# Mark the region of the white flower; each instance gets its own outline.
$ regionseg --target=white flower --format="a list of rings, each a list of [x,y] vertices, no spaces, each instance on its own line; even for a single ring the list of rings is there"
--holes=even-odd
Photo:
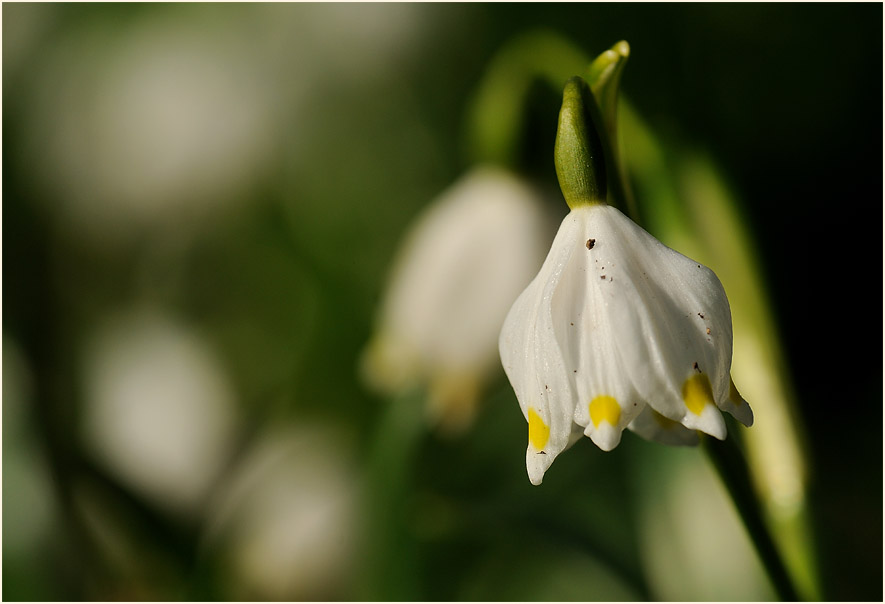
[[[346,437],[329,426],[300,417],[296,425],[276,425],[258,435],[231,469],[205,509],[206,530],[203,542],[207,551],[216,552],[231,579],[229,599],[275,601],[338,600],[348,583],[342,579],[352,567],[358,532],[358,490],[351,444]]]
[[[84,355],[84,374],[85,402],[82,419],[83,437],[90,450],[122,481],[160,504],[190,514],[200,508],[234,446],[239,418],[233,388],[212,350],[199,336],[187,327],[154,310],[146,309],[108,320],[89,343]]]
[[[746,425],[752,424],[752,413],[731,382],[732,328],[729,304],[719,280],[711,270],[663,245],[616,209],[600,203],[577,205],[564,219],[539,274],[517,300],[506,319],[499,341],[501,359],[530,428],[526,459],[530,482],[538,485],[556,456],[585,434],[606,452],[617,446],[625,427],[645,437],[669,444],[693,444],[697,429],[722,440],[727,433],[720,409],[729,412]]]
[[[500,329],[513,300],[532,278],[542,261],[552,224],[547,218],[535,190],[506,170],[486,166],[474,169],[439,197],[414,225],[393,268],[375,334],[363,360],[363,372],[369,384],[389,395],[415,385],[427,385],[431,419],[457,431],[470,422],[482,382],[496,370],[496,345]]]
[[[46,210],[70,231],[97,245],[125,245],[146,233],[167,236],[205,227],[206,220],[224,213],[218,210],[253,197],[252,186],[272,160],[279,123],[290,105],[280,102],[280,84],[267,71],[259,43],[242,39],[226,16],[213,20],[158,10],[122,29],[95,24],[91,27],[72,27],[68,36],[56,37],[36,59],[33,98],[24,117],[33,154],[23,166],[29,170],[38,162],[52,178],[35,177],[56,206]],[[106,50],[99,57],[93,52],[96,45]]]

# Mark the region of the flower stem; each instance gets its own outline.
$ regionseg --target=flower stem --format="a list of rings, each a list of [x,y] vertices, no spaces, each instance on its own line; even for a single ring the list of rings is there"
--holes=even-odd
[[[584,53],[554,32],[541,30],[527,33],[514,38],[495,55],[481,81],[473,99],[468,117],[467,148],[471,161],[478,163],[492,163],[516,168],[522,150],[528,100],[532,85],[539,82],[549,86],[558,96],[569,77],[582,73],[589,61]]]
[[[800,597],[782,556],[772,536],[764,517],[760,500],[756,495],[745,456],[733,436],[722,441],[707,437],[703,438],[703,446],[706,452],[726,487],[745,526],[776,592],[782,601],[799,601]]]
[[[411,509],[411,480],[414,468],[415,453],[426,431],[425,412],[425,393],[419,389],[392,397],[380,418],[367,453],[365,505],[365,567],[358,587],[359,599],[367,601],[409,601],[422,599],[418,596],[417,547],[408,520]]]

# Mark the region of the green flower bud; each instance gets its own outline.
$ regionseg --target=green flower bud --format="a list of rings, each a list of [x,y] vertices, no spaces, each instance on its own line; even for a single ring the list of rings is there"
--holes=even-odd
[[[568,80],[564,88],[563,97],[554,149],[556,171],[560,186],[566,201],[571,209],[590,204],[604,204],[606,199],[606,172],[603,147],[597,128],[599,111],[590,88],[582,78],[575,76]]]

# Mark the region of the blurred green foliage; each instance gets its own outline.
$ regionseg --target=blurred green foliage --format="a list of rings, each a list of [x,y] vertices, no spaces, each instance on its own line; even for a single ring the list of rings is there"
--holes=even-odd
[[[514,36],[543,26],[573,41],[591,56],[626,38],[633,51],[621,85],[636,111],[675,149],[698,149],[717,162],[753,231],[809,441],[810,505],[825,600],[879,600],[882,595],[882,357],[866,352],[866,340],[881,333],[882,6],[874,4],[223,4],[13,4],[3,5],[3,596],[5,600],[277,599],[537,600],[768,599],[772,595],[740,531],[701,534],[712,559],[734,556],[744,584],[685,582],[676,586],[666,557],[697,560],[698,545],[679,532],[689,484],[718,488],[696,451],[675,451],[627,437],[616,451],[604,454],[584,441],[558,460],[541,488],[529,485],[524,469],[525,423],[501,371],[470,433],[448,439],[390,419],[390,402],[376,399],[358,382],[357,366],[397,243],[418,211],[466,169],[470,102],[495,51]],[[197,506],[181,511],[113,472],[88,441],[82,428],[89,406],[85,352],[109,318],[151,308],[205,343],[238,404],[237,432],[214,485]],[[208,540],[226,484],[269,428],[331,426],[343,468],[355,468],[353,509],[357,524],[323,580],[273,590],[245,573],[225,539]],[[541,87],[530,90],[520,166],[542,184],[555,189],[552,149],[560,97]],[[141,94],[167,67],[176,75],[174,92],[200,109],[179,124],[174,103],[141,105],[121,93]],[[713,511],[685,529],[738,524],[721,493],[708,500],[702,489],[695,500]],[[138,191],[119,175],[166,174],[176,188],[145,179],[166,197],[138,205]],[[360,538],[394,497],[386,548]],[[386,445],[409,453],[402,472],[390,476]],[[131,137],[154,135],[159,145],[120,156]],[[143,123],[109,122],[130,101]],[[138,129],[158,116],[178,126],[158,133]],[[377,580],[363,580],[371,565],[401,569]],[[146,80],[122,77],[130,65],[146,67]],[[152,64],[148,48],[172,58]],[[309,467],[326,467],[299,448]],[[177,163],[156,173],[168,153]],[[196,57],[181,68],[175,57]]]

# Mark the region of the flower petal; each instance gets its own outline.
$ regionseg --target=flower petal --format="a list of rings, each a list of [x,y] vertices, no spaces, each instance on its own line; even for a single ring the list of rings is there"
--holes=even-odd
[[[552,311],[557,338],[569,366],[569,378],[576,396],[574,403],[574,420],[601,449],[608,451],[619,445],[622,432],[641,409],[639,396],[617,357],[614,341],[619,337],[619,327],[608,320],[606,307],[612,302],[612,281],[601,272],[594,240],[586,236],[592,214],[589,208],[579,208],[564,219],[574,224],[571,242],[572,251],[552,300]]]
[[[679,423],[662,416],[649,406],[645,406],[642,411],[630,424],[628,428],[645,439],[673,446],[693,446],[698,444],[699,439],[696,431],[687,429]]]
[[[618,336],[614,341],[623,370],[629,373],[639,396],[661,414],[690,428],[702,430],[718,438],[725,438],[725,425],[716,408],[716,401],[724,404],[728,393],[728,373],[730,369],[732,340],[730,311],[723,288],[712,271],[662,244],[615,209],[607,206],[594,209],[587,232],[595,237],[599,263],[613,286],[609,303],[604,306],[608,323],[618,326]],[[694,397],[690,406],[684,397],[687,383],[702,372],[709,383],[709,398]],[[704,408],[709,404],[713,406],[709,412]]]
[[[549,254],[536,278],[517,299],[506,318],[499,341],[499,346],[503,367],[513,387],[523,413],[529,424],[529,441],[526,453],[526,465],[531,482],[537,485],[557,455],[574,442],[572,436],[574,397],[568,374],[571,370],[566,364],[556,336],[550,302],[572,252],[571,247],[562,244],[569,239],[574,228],[564,223],[556,237]]]
[[[744,425],[748,427],[752,426],[754,422],[754,416],[752,410],[747,402],[743,398],[735,386],[733,379],[730,379],[729,395],[725,405],[720,405],[721,408],[729,413]]]
[[[374,355],[365,366],[370,378],[385,390],[398,391],[403,383],[423,382],[448,375],[474,375],[481,380],[496,364],[496,347],[502,323],[514,299],[534,275],[544,255],[549,235],[549,221],[537,191],[517,176],[501,168],[482,166],[473,169],[443,193],[416,219],[398,252],[380,310]]]
[[[584,433],[605,451],[616,447],[626,427],[648,439],[674,445],[698,444],[698,430],[723,440],[728,433],[720,410],[728,411],[747,425],[752,424],[752,412],[731,381],[732,337],[730,306],[721,283],[711,270],[663,245],[613,207],[597,204],[574,207],[562,223],[540,273],[518,299],[507,318],[499,342],[502,361],[529,425],[527,468],[531,481],[538,485],[555,457]]]

